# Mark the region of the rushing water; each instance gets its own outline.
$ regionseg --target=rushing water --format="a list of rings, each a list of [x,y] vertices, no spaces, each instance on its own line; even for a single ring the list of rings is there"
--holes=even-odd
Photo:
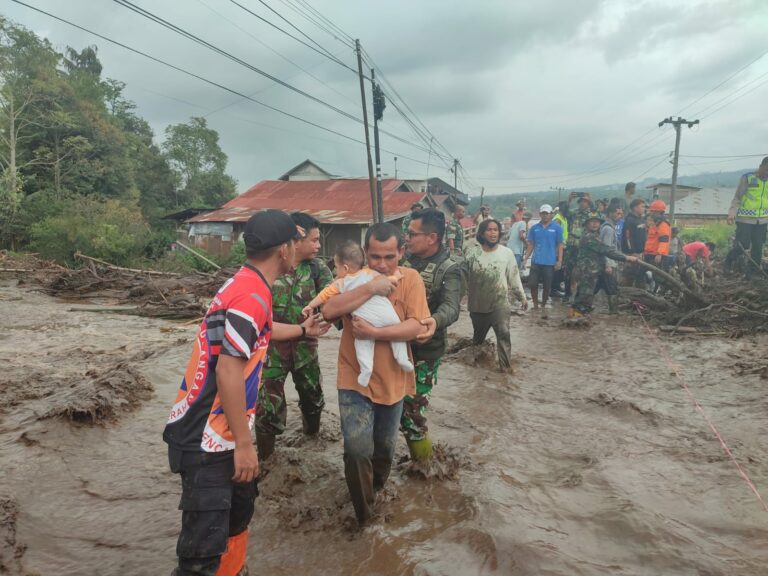
[[[289,383],[289,426],[261,488],[251,532],[249,559],[252,572],[274,575],[314,574],[419,575],[763,575],[768,573],[768,515],[742,479],[635,319],[598,317],[591,330],[564,330],[557,325],[565,310],[556,307],[546,322],[530,315],[512,318],[516,375],[504,376],[483,365],[470,367],[473,352],[463,351],[443,365],[428,416],[433,436],[442,445],[440,465],[445,473],[426,479],[411,474],[407,462],[398,463],[380,501],[378,519],[362,532],[356,530],[343,478],[334,368],[338,339],[332,335],[320,344],[327,402],[320,438],[302,438],[295,393]],[[0,387],[4,404],[0,419],[0,494],[14,499],[19,509],[16,534],[23,574],[127,576],[171,573],[178,523],[179,479],[168,472],[161,432],[196,328],[164,321],[82,311],[6,282],[0,283],[0,315],[9,321],[0,336]],[[768,498],[768,397],[761,373],[737,374],[765,354],[766,338],[733,341],[689,338],[665,342],[691,388],[757,486]],[[104,371],[127,358],[155,385],[155,396],[113,423],[91,425],[41,418],[50,403],[89,370]],[[452,331],[457,337],[470,335],[465,313]],[[19,571],[5,549],[0,554],[11,574]],[[402,461],[407,451],[402,441],[397,454]]]

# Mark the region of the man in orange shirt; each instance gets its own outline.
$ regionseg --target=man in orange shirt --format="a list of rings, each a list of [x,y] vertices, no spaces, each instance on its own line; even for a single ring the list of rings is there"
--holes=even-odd
[[[395,360],[389,343],[393,341],[409,342],[427,330],[426,321],[430,316],[424,284],[418,272],[412,269],[398,266],[404,254],[405,247],[398,228],[388,223],[380,223],[368,228],[365,239],[365,248],[369,267],[382,275],[367,283],[333,298],[324,305],[323,314],[326,319],[333,320],[343,317],[344,328],[339,349],[337,383],[341,423],[344,445],[344,466],[346,480],[358,522],[363,525],[372,517],[375,492],[383,488],[391,469],[405,395],[416,395],[414,372],[405,372]],[[388,296],[402,322],[398,324],[378,328],[350,314],[374,295]],[[373,370],[367,388],[358,384],[360,369],[355,353],[354,339],[375,339]],[[398,282],[390,278],[399,270],[402,277]]]
[[[651,223],[647,228],[647,236],[644,251],[644,260],[649,263],[653,264],[660,267],[666,264],[664,257],[669,255],[669,248],[672,234],[670,225],[665,216],[666,204],[663,200],[655,200],[650,204],[649,211],[649,219]]]

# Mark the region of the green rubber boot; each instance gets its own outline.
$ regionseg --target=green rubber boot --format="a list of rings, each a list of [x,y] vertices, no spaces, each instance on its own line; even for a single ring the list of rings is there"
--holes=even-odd
[[[422,440],[407,441],[407,443],[412,461],[423,461],[432,458],[433,454],[433,450],[431,438],[429,436],[425,436]]]
[[[619,309],[618,295],[607,296],[608,304],[608,313],[611,315],[616,315],[619,313]]]

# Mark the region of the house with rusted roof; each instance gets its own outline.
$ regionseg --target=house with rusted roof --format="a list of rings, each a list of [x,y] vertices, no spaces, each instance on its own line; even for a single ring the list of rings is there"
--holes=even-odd
[[[269,208],[292,212],[301,211],[311,215],[321,222],[321,255],[328,257],[332,255],[337,244],[348,239],[362,243],[366,231],[372,221],[371,199],[368,179],[339,178],[320,180],[295,180],[289,179],[267,180],[258,183],[217,210],[195,216],[188,220],[187,242],[215,255],[226,255],[234,242],[240,240],[246,221],[257,211]],[[382,185],[384,220],[399,225],[416,201],[430,206],[426,192],[411,192],[402,180],[384,179]]]
[[[257,211],[269,208],[282,210],[289,213],[299,211],[310,214],[321,222],[321,256],[331,257],[340,241],[351,240],[362,243],[367,229],[372,223],[371,197],[368,178],[345,178],[334,175],[320,163],[306,159],[283,174],[276,180],[266,180],[256,184],[218,209],[195,215],[186,220],[188,228],[179,234],[179,239],[220,257],[228,254],[233,244],[240,240],[246,221]],[[440,179],[410,180],[383,178],[382,183],[382,194],[384,221],[400,225],[414,203],[419,202],[426,207],[436,207],[444,212],[448,220],[451,216],[453,202],[468,204],[468,197]]]

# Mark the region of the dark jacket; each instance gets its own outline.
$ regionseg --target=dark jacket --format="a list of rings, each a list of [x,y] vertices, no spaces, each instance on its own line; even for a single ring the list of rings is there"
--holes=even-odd
[[[420,258],[409,254],[406,265],[419,272],[425,284],[427,300],[431,315],[437,321],[437,329],[432,339],[423,344],[411,343],[413,354],[415,361],[430,361],[440,359],[445,351],[446,345],[447,327],[452,324],[458,319],[460,310],[460,297],[462,272],[460,264],[452,259],[440,270],[441,263],[450,258],[447,248],[443,248],[430,258]]]
[[[647,237],[647,231],[645,225],[645,218],[636,216],[630,212],[625,218],[622,234],[621,248],[623,253],[628,254],[639,254],[644,252],[645,245]]]

